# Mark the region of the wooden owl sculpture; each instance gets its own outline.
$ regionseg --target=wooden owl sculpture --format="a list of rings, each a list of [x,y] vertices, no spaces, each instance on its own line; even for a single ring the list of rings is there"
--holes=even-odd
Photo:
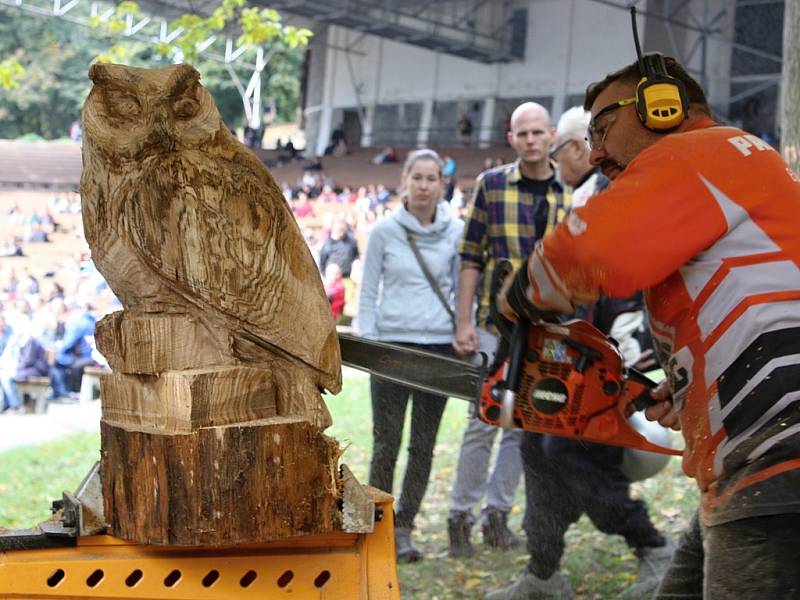
[[[128,312],[152,314],[184,314],[200,319],[227,360],[246,365],[272,364],[276,356],[304,371],[317,388],[338,392],[341,385],[341,364],[337,335],[319,273],[293,216],[273,178],[253,153],[233,138],[221,118],[209,93],[199,84],[200,74],[187,64],[157,69],[95,64],[88,73],[94,84],[83,110],[83,171],[81,186],[84,229],[96,265]]]

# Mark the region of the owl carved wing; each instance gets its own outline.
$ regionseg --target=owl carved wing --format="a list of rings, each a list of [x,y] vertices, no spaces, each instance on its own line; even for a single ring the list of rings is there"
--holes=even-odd
[[[123,199],[121,232],[147,265],[171,291],[206,311],[214,311],[226,321],[234,337],[262,346],[266,352],[283,351],[318,371],[320,385],[335,393],[342,387],[338,340],[318,270],[293,216],[271,176],[246,151],[220,152],[186,150],[175,154],[148,157],[136,181],[123,182],[118,191]]]

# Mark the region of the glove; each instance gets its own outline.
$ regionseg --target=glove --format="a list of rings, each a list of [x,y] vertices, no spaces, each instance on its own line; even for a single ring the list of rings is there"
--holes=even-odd
[[[528,295],[528,289],[530,285],[528,274],[527,261],[514,273],[511,286],[508,291],[507,300],[508,304],[520,318],[528,320],[535,323],[539,321],[558,322],[558,313],[542,310],[535,306]]]

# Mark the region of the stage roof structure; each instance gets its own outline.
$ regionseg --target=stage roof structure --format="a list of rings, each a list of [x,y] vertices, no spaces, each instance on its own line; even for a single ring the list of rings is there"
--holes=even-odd
[[[284,13],[298,15],[320,23],[333,24],[364,33],[414,45],[484,63],[508,62],[523,57],[518,46],[523,45],[528,11],[509,0],[410,0],[393,0],[253,0],[251,4],[268,6]]]

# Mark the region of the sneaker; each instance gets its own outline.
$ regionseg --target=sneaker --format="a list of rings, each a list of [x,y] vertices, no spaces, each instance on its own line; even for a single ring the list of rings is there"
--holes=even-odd
[[[472,524],[472,519],[470,513],[454,513],[448,520],[449,551],[449,555],[454,558],[471,556],[475,553],[470,540]]]
[[[635,549],[634,553],[638,559],[638,567],[636,581],[631,587],[627,589],[623,597],[629,600],[634,600],[642,598],[651,598],[660,583],[670,564],[676,546],[672,540],[668,540],[665,546],[657,547],[644,547]]]
[[[570,585],[566,578],[559,572],[554,573],[551,577],[545,580],[538,577],[531,573],[526,572],[510,585],[504,588],[490,592],[486,595],[485,600],[572,600],[574,595]]]
[[[395,541],[396,557],[398,562],[416,562],[422,558],[421,552],[415,548],[411,541],[411,528],[397,527],[394,532],[395,536]]]
[[[522,543],[522,539],[511,532],[507,525],[507,514],[498,510],[489,510],[485,516],[485,520],[482,525],[483,539],[484,543],[492,548],[504,550],[520,546]]]

